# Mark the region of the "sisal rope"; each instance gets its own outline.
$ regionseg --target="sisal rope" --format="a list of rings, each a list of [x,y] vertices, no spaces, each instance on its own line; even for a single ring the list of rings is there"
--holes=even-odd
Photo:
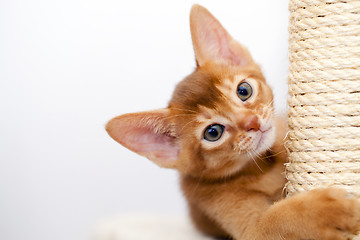
[[[288,180],[286,191],[289,196],[299,192],[307,191],[319,187],[342,187],[360,199],[360,0],[290,0],[289,51],[290,66],[289,71],[289,127],[288,140],[286,144],[289,156],[289,162],[286,166],[286,176]]]

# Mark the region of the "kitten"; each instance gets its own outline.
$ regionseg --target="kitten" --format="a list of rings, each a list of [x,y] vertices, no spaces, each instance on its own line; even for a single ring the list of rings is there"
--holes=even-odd
[[[360,206],[356,199],[347,198],[345,191],[335,189],[315,190],[281,200],[285,179],[283,175],[286,157],[283,145],[283,140],[286,130],[286,123],[283,119],[275,118],[273,112],[273,95],[262,74],[260,68],[254,61],[246,48],[234,40],[214,17],[205,8],[194,4],[190,16],[190,25],[197,66],[196,70],[177,85],[167,108],[158,110],[121,115],[109,121],[106,128],[111,137],[129,149],[148,158],[162,167],[177,169],[180,173],[182,189],[187,200],[193,222],[198,229],[207,235],[245,240],[284,239],[347,239],[359,230]]]

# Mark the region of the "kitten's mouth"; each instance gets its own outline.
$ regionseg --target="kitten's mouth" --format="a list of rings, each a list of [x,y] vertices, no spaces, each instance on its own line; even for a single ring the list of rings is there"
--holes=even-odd
[[[270,126],[263,130],[261,128],[258,133],[260,134],[260,138],[257,143],[255,147],[255,151],[260,152],[261,152],[268,147],[265,141],[270,141],[267,138],[272,129],[272,126]]]
[[[260,129],[259,131],[262,133],[264,133],[270,131],[272,128],[272,126],[270,126],[265,129],[264,130]]]

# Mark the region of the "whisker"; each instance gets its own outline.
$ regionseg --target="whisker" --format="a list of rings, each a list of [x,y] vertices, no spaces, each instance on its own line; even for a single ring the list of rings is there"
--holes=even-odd
[[[287,139],[288,139],[288,137],[289,131],[287,131],[283,139],[283,141]]]
[[[191,112],[195,114],[197,114],[199,113],[193,110],[185,109],[171,107],[169,108],[171,109],[183,111]]]
[[[197,119],[193,119],[195,120],[190,121],[183,126],[180,132],[182,132],[185,127],[191,123],[197,121]]]
[[[257,159],[252,158],[254,162],[260,170],[262,173],[263,171],[259,165],[258,164],[256,160]],[[254,154],[256,155],[255,151]]]
[[[258,152],[257,154],[257,152],[253,150],[252,152],[254,153],[254,156],[255,154],[258,158],[262,158],[261,157],[259,154]]]
[[[262,173],[263,171],[254,158],[253,159],[252,152],[247,152],[247,153],[256,165],[259,169]]]
[[[281,154],[287,151],[285,150],[283,150],[281,151],[271,155],[266,156],[261,158],[263,160],[276,156]]]
[[[254,150],[252,151],[255,156],[256,154],[256,156],[258,159],[259,160],[263,162],[265,162],[261,155],[255,151]]]
[[[191,116],[196,114],[176,114],[178,115],[174,115],[168,116],[162,119],[164,119],[165,120],[177,117],[184,116]]]
[[[271,102],[270,100],[270,103],[265,106],[269,108],[270,108],[273,103],[274,103],[274,98]]]

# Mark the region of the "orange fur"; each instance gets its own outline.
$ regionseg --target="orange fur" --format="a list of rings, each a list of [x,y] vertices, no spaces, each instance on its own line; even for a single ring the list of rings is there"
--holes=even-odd
[[[181,186],[188,203],[191,216],[196,227],[205,234],[220,237],[230,237],[237,240],[318,239],[347,239],[360,229],[360,204],[355,200],[347,197],[344,191],[334,189],[316,190],[286,199],[282,199],[282,192],[285,182],[283,173],[286,156],[283,144],[287,124],[285,120],[273,116],[272,91],[266,83],[259,66],[255,64],[246,48],[235,41],[209,12],[201,6],[196,5],[192,8],[190,23],[197,64],[197,69],[181,82],[177,86],[167,108],[148,112],[125,114],[110,120],[106,127],[109,134],[117,141],[132,150],[147,157],[162,167],[175,168],[180,172]],[[204,129],[214,124],[220,124],[224,129],[220,138],[215,141],[207,141],[204,136]],[[253,91],[252,95],[246,100],[240,100],[237,94],[237,86],[243,82],[249,83]]]

